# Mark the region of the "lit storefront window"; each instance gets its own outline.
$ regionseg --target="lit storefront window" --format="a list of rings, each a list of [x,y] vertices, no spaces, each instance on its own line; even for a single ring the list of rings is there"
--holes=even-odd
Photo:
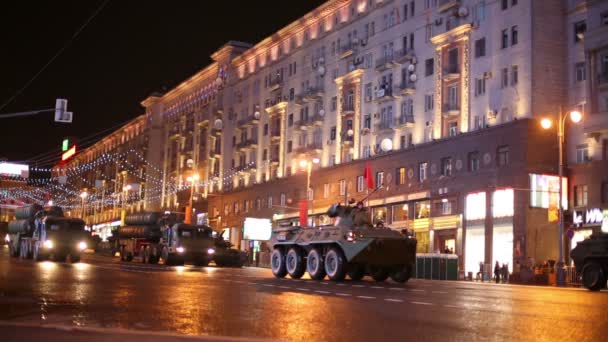
[[[503,189],[501,190],[496,190],[493,195],[493,218],[510,217],[514,215],[514,189]]]
[[[508,224],[500,225],[494,225],[493,236],[493,260],[492,265],[496,265],[497,260],[500,265],[507,263],[510,271],[513,271],[513,227],[511,223]]]
[[[415,219],[429,218],[430,216],[430,201],[426,200],[428,201],[420,201],[415,203]]]
[[[530,206],[537,208],[558,208],[559,177],[557,176],[534,174],[529,174],[530,178]],[[562,207],[566,210],[568,207],[568,198],[567,194],[568,184],[568,179],[564,177],[562,180]]]
[[[332,222],[334,220],[327,215],[319,215],[319,226],[323,226],[332,225]]]
[[[403,204],[392,205],[392,209],[393,216],[392,221],[394,222],[403,221],[407,221],[408,219],[409,210],[407,202]]]
[[[387,207],[378,207],[372,209],[372,214],[373,224],[375,225],[380,222],[386,223],[387,211]]]
[[[465,272],[472,272],[475,277],[479,269],[479,263],[484,262],[485,256],[485,228],[482,224],[478,226],[472,226],[466,228],[466,235],[465,258]]]
[[[465,215],[467,220],[475,220],[484,219],[486,216],[486,194],[487,193],[483,192],[468,194],[466,198],[466,211]]]

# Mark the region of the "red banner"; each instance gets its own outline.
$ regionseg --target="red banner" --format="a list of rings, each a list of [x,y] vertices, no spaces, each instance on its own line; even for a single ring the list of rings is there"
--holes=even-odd
[[[367,161],[366,164],[365,169],[364,178],[366,182],[368,189],[374,189],[375,187],[375,183],[373,175],[372,177],[371,165],[369,161]]]
[[[307,215],[308,211],[307,206],[307,200],[301,200],[299,206],[299,219],[300,226],[307,226]]]

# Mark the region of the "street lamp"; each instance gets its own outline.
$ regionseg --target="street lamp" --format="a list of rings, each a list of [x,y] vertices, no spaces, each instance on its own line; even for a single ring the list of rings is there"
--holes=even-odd
[[[200,178],[199,174],[194,174],[191,176],[187,177],[187,181],[192,184],[191,185],[189,200],[189,204],[186,209],[185,218],[185,223],[189,224],[193,221],[191,219],[193,208],[193,197],[195,185],[195,182],[199,180]]]
[[[320,159],[316,157],[313,158],[309,160],[307,159],[300,160],[299,164],[301,168],[306,168],[307,174],[307,180],[306,191],[305,193],[307,204],[309,200],[310,202],[309,190],[310,192],[310,182],[312,170],[313,165],[320,163]],[[307,206],[307,217],[308,215],[308,204]]]
[[[88,195],[87,191],[86,190],[80,193],[81,200],[81,217],[84,221],[85,216],[84,207],[85,205],[85,201]]]
[[[124,225],[124,219],[126,215],[126,203],[128,199],[128,193],[132,188],[131,184],[127,184],[123,186],[122,190],[122,206],[121,219],[123,222]]]
[[[558,125],[557,129],[559,152],[559,156],[558,173],[559,171],[558,206],[559,215],[558,222],[558,252],[557,275],[557,285],[561,286],[565,285],[565,276],[563,266],[564,266],[563,247],[563,216],[562,193],[563,163],[563,147],[565,135],[565,128],[566,120],[569,116],[573,123],[578,123],[582,120],[583,114],[578,111],[572,111],[565,117],[560,106]],[[543,118],[541,121],[541,127],[544,129],[551,129],[553,122],[550,118]]]

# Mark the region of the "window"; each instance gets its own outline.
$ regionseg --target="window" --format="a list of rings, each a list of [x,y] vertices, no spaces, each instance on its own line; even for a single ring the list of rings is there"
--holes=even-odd
[[[516,25],[511,27],[511,45],[517,45],[518,41],[518,26]]]
[[[432,37],[432,32],[433,24],[427,24],[425,27],[425,41],[429,43]]]
[[[517,5],[518,1],[519,0],[512,0],[511,6],[513,6]]]
[[[405,167],[401,167],[396,169],[397,181],[396,179],[397,185],[402,185],[406,184],[407,178],[407,170]]]
[[[504,10],[508,9],[508,0],[501,0],[501,9]]]
[[[328,183],[324,183],[323,189],[323,198],[328,199],[330,195],[330,184]]]
[[[234,202],[233,205],[233,210],[234,214],[238,214],[239,212],[239,204],[238,202]]]
[[[377,172],[376,173],[376,187],[379,187],[384,185],[384,173],[383,171],[379,171]]]
[[[373,65],[373,56],[370,52],[370,54],[366,54],[364,57],[364,68],[367,69],[371,69]]]
[[[486,55],[486,44],[485,37],[475,41],[475,56],[476,58],[483,57]]]
[[[365,114],[364,121],[364,128],[366,128],[370,129],[371,127],[371,115],[367,114],[366,116]]]
[[[339,181],[339,195],[343,196],[346,195],[346,180],[342,179],[340,180]]]
[[[410,44],[410,49],[414,49],[414,37],[415,37],[414,33],[410,33],[410,38],[409,36]]]
[[[292,151],[293,144],[291,140],[290,139],[287,143],[287,153],[291,153]]]
[[[508,165],[509,161],[509,147],[507,146],[499,146],[497,150],[497,163],[499,167]]]
[[[268,132],[269,126],[267,122],[265,125],[264,123],[263,130],[263,135],[266,136],[268,135]]]
[[[453,121],[448,123],[448,134],[450,137],[455,136],[458,134],[458,123],[457,121]]]
[[[575,63],[575,76],[576,82],[586,81],[586,75],[585,62]]]
[[[371,156],[371,149],[369,145],[365,145],[363,149],[363,158],[370,158]]]
[[[503,88],[507,87],[509,83],[508,82],[508,76],[509,72],[508,68],[504,68],[502,69],[501,78],[501,87]]]
[[[588,202],[588,186],[586,185],[576,185],[578,186],[574,186],[574,197],[575,207],[583,207],[587,206]]]
[[[409,207],[407,203],[402,204],[392,205],[392,211],[393,215],[392,220],[393,222],[397,221],[407,221],[408,219]]]
[[[293,113],[290,113],[288,116],[288,127],[292,127],[294,122],[293,115]]]
[[[336,126],[333,126],[330,131],[330,140],[332,140],[332,141],[336,139]]]
[[[331,103],[330,107],[331,111],[336,111],[337,109],[337,97],[335,96],[331,98]]]
[[[428,162],[424,162],[419,164],[419,182],[424,182],[427,178]]]
[[[364,191],[365,187],[365,183],[364,176],[357,176],[357,192],[360,192]]]
[[[476,152],[470,152],[468,155],[468,167],[469,171],[473,172],[479,170],[480,164],[479,156],[479,152],[475,151]]]
[[[574,41],[575,43],[583,40],[584,34],[586,31],[586,22],[587,21],[584,20],[574,23]]]
[[[434,58],[430,58],[425,60],[425,76],[428,76],[433,75],[434,71]]]
[[[415,210],[414,215],[415,215],[414,219],[429,218],[430,216],[430,201],[417,201],[419,202],[415,202],[414,208]]]
[[[601,22],[602,25],[608,25],[608,11],[607,11],[605,12],[604,12],[600,14]]]
[[[442,158],[441,163],[441,175],[444,176],[448,177],[452,175],[452,159],[448,157],[449,158]]]
[[[576,151],[576,157],[577,163],[585,163],[589,161],[589,154],[588,145],[586,144],[581,144],[583,145],[578,145]]]
[[[425,112],[433,110],[434,106],[434,94],[432,93],[428,94],[425,94]]]
[[[309,188],[307,193],[307,197],[309,201],[313,201],[314,199],[314,188],[312,187],[310,188]]]
[[[483,78],[475,79],[475,96],[484,95],[486,91],[486,82],[485,78],[481,77]]]
[[[502,29],[501,40],[501,47],[502,49],[506,49],[508,46],[509,37],[508,36],[508,31],[509,30],[505,29],[503,31]]]
[[[366,85],[365,83],[364,94],[364,99],[366,102],[370,102],[372,99],[372,85],[371,83],[367,83]]]
[[[404,21],[408,19],[408,6],[406,3],[403,7],[403,19]]]
[[[511,69],[511,84],[512,86],[517,85],[518,81],[518,67],[517,65],[513,65]]]
[[[411,1],[410,4],[410,16],[413,17],[414,17],[415,11],[415,1]]]
[[[476,20],[480,22],[484,21],[484,20],[486,16],[486,6],[485,1],[481,1],[480,3],[475,6],[475,9],[473,13],[474,17],[474,20]]]
[[[286,195],[285,193],[281,193],[280,196],[280,204],[281,206],[285,206],[286,204]]]
[[[451,215],[452,213],[453,206],[451,201],[450,201],[446,198],[445,198],[440,201],[434,202],[434,216],[443,215]]]

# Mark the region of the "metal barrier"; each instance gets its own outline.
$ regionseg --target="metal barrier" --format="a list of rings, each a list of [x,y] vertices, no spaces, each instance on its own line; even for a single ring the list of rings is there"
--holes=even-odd
[[[566,266],[565,269],[566,277],[566,281],[567,285],[574,286],[581,286],[582,284],[581,276],[574,266]]]
[[[438,254],[428,253],[423,254],[421,253],[416,255],[416,263],[415,278],[423,279],[444,280],[458,280],[458,256],[453,254]]]

